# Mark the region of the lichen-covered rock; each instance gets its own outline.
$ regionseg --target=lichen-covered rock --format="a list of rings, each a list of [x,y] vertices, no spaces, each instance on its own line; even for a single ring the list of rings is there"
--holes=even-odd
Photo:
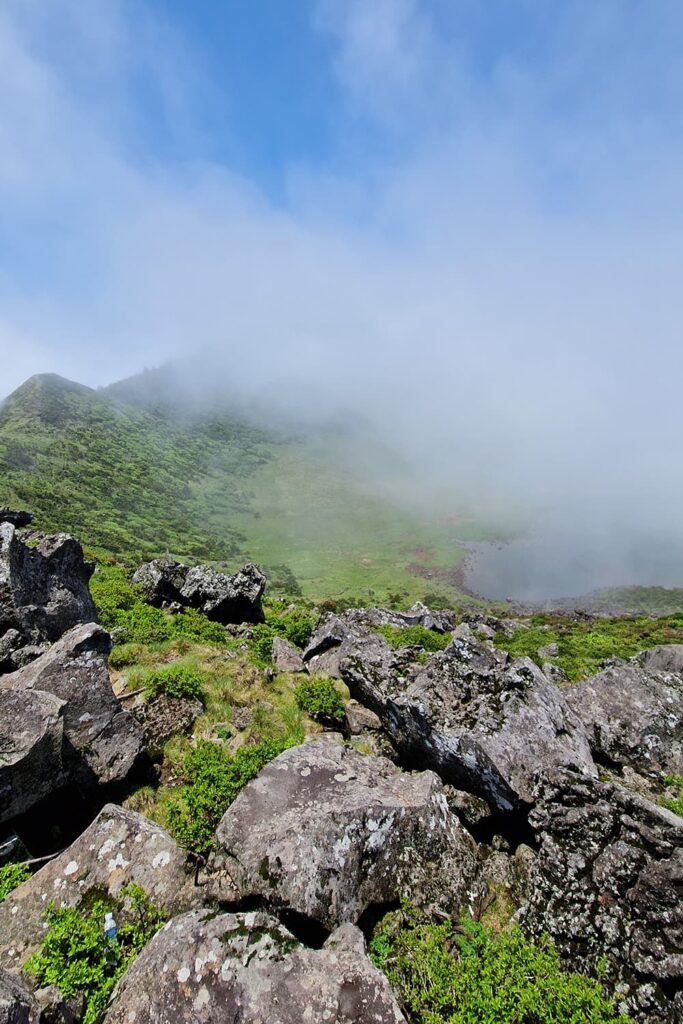
[[[148,750],[159,751],[165,742],[175,735],[189,733],[196,720],[203,712],[203,705],[197,698],[181,697],[172,697],[165,693],[132,709],[132,713],[144,730],[145,745]]]
[[[32,994],[20,980],[1,968],[0,969],[0,1024],[39,1024],[39,1008]]]
[[[44,654],[24,668],[0,678],[0,700],[7,691],[29,694],[41,691],[51,694],[63,701],[63,730],[65,745],[62,756],[63,766],[72,782],[80,778],[85,783],[108,783],[125,778],[141,751],[143,743],[143,731],[132,715],[122,709],[112,690],[107,661],[111,646],[111,637],[100,626],[92,623],[76,627],[67,633]]]
[[[567,701],[584,723],[595,759],[613,766],[627,766],[649,774],[661,772],[674,775],[683,775],[683,645],[665,645],[641,653],[624,663],[611,665],[595,676],[578,684],[567,693]]]
[[[11,654],[28,645],[38,647],[56,641],[66,632],[80,623],[97,621],[96,609],[89,591],[89,581],[94,567],[84,560],[81,545],[73,538],[64,534],[43,538],[36,547],[30,547],[22,541],[15,526],[10,521],[0,522],[0,637],[6,637],[8,631],[14,630],[19,634],[20,642],[15,637]]]
[[[616,985],[629,1013],[646,1024],[679,1024],[683,1007],[683,820],[617,785],[603,783],[568,771],[539,777],[535,808],[529,818],[541,844],[533,867],[521,923],[533,934],[549,933],[568,962],[576,969],[592,972],[604,958],[609,980]]]
[[[327,734],[279,755],[243,790],[225,814],[217,831],[217,851],[210,866],[224,898],[261,896],[271,903],[301,913],[329,928],[348,921],[357,921],[367,907],[407,897],[418,903],[456,912],[474,896],[477,862],[475,844],[449,810],[440,780],[431,772],[404,774],[385,758],[367,757],[344,746],[339,737]]]
[[[0,822],[7,821],[27,811],[36,803],[64,782],[66,776],[62,760],[65,703],[54,696],[43,692],[26,693],[7,690],[0,687]]]
[[[0,966],[16,970],[39,945],[44,933],[43,915],[50,901],[59,907],[77,907],[92,894],[108,893],[115,897],[130,881],[139,884],[154,903],[169,914],[181,913],[200,902],[200,890],[195,887],[192,873],[188,873],[185,855],[165,830],[141,815],[114,805],[106,805],[90,826],[71,846],[11,893],[0,905]]]
[[[109,1024],[300,1024],[406,1024],[387,981],[366,956],[362,933],[349,924],[337,930],[320,950],[304,948],[273,918],[261,913],[212,915],[205,912],[192,912],[173,921],[163,928],[143,951],[121,981],[104,1021]]]
[[[287,672],[296,673],[305,671],[305,668],[301,652],[292,644],[280,637],[274,637],[272,647],[272,660],[274,668],[278,672]]]
[[[264,621],[262,600],[266,585],[266,578],[254,564],[247,564],[234,575],[228,576],[205,565],[190,568],[168,558],[154,560],[140,567],[133,576],[133,582],[138,585],[149,602],[158,606],[165,604],[197,608],[213,620],[225,624],[258,623]]]
[[[425,664],[408,650],[393,650],[382,636],[361,627],[350,627],[338,618],[327,622],[313,636],[314,651],[339,656],[339,672],[354,698],[377,713],[398,752],[411,763],[435,769],[445,781],[483,797],[498,812],[509,812],[532,800],[535,772],[572,766],[594,777],[596,772],[582,723],[568,706],[563,695],[529,658],[515,659],[472,636],[455,636],[446,650],[431,654]]]

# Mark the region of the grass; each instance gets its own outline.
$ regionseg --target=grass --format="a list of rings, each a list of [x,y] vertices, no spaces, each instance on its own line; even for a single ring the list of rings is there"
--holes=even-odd
[[[444,650],[453,639],[451,633],[447,632],[442,634],[418,625],[406,627],[396,627],[389,625],[381,625],[375,628],[388,642],[395,649],[411,646],[420,648],[424,651],[432,652]]]
[[[663,780],[669,794],[673,794],[662,799],[662,805],[679,816],[683,817],[683,777],[679,776],[668,776]]]
[[[529,628],[519,628],[510,639],[500,632],[495,641],[497,646],[508,651],[515,657],[528,656],[540,664],[546,659],[562,668],[570,681],[576,681],[596,673],[609,658],[628,659],[640,651],[662,644],[683,643],[683,613],[657,618],[639,617],[597,618],[584,621],[556,614],[538,615],[529,618]],[[557,656],[544,659],[538,654],[539,648],[557,642],[559,652]]]

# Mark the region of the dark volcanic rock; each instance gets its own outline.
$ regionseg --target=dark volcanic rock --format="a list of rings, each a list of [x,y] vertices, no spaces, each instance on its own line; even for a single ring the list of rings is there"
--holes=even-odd
[[[25,545],[10,522],[0,523],[0,635],[12,656],[22,647],[43,645],[54,642],[76,625],[97,620],[96,608],[87,587],[94,568],[84,560],[82,548],[74,538],[64,534],[44,538],[35,548]],[[7,642],[7,631],[17,631],[20,640],[13,634],[9,646]]]
[[[305,655],[310,667],[321,659],[337,658],[339,673],[355,698],[378,714],[394,746],[409,763],[435,769],[446,782],[481,795],[495,810],[505,813],[532,801],[535,771],[573,766],[591,776],[596,773],[583,726],[562,695],[530,659],[511,659],[507,652],[495,650],[471,635],[456,637],[444,651],[430,655],[425,665],[409,650],[394,651],[382,637],[365,628],[350,625],[335,615],[320,621]]]
[[[146,747],[153,750],[159,750],[167,740],[176,735],[190,732],[195,721],[203,713],[203,704],[196,698],[173,697],[163,694],[158,697],[133,709],[132,713],[144,730]]]
[[[63,701],[63,732],[65,744],[62,754],[63,766],[74,782],[79,776],[86,782],[108,783],[125,778],[141,751],[143,742],[142,729],[129,713],[122,710],[112,690],[107,662],[112,643],[109,634],[96,624],[91,623],[73,628],[40,657],[21,670],[4,676],[0,680],[0,694],[9,691],[27,694],[39,691],[53,695]]]
[[[217,851],[209,869],[220,878],[222,898],[262,896],[273,905],[289,908],[330,928],[347,921],[357,921],[368,906],[392,902],[406,895],[419,905],[435,905],[455,913],[472,897],[477,870],[476,846],[448,808],[442,784],[432,772],[405,774],[384,758],[368,757],[345,747],[338,737],[328,734],[281,754],[247,785],[225,814],[217,831]]]
[[[627,662],[610,666],[595,676],[578,684],[567,693],[567,701],[584,723],[594,756],[602,762],[618,766],[627,765],[643,773],[663,772],[674,775],[683,775],[683,645],[669,645],[642,652]]]
[[[683,820],[614,784],[606,784],[571,772],[560,772],[538,779],[536,805],[529,818],[541,844],[533,869],[522,924],[533,934],[549,933],[568,962],[576,969],[594,971],[602,957],[606,957],[608,977],[626,1001],[627,1011],[648,1024],[678,1024],[683,1010]]]
[[[0,968],[0,1024],[38,1024],[39,1018],[39,1007],[33,996],[21,981],[6,971]]]
[[[6,507],[0,507],[0,523],[9,523],[16,527],[24,527],[30,525],[33,519],[33,513],[22,510],[12,510]]]
[[[210,915],[206,911],[190,913],[173,921],[154,937],[123,978],[104,1021],[109,1024],[268,1024],[406,1024],[386,978],[373,966],[366,954],[362,934],[351,925],[345,925],[332,934],[322,950],[305,949],[274,919],[262,913]]]
[[[52,694],[41,692],[28,693],[0,688],[0,822],[4,822],[25,812],[41,799],[67,780],[63,764],[64,703]]]
[[[220,573],[205,565],[190,568],[165,557],[155,560],[140,567],[133,576],[133,582],[140,586],[145,597],[151,603],[157,605],[169,604],[196,608],[213,620],[226,624],[256,623],[265,621],[261,602],[266,586],[266,578],[255,565],[248,564],[231,577]]]
[[[199,903],[199,890],[194,886],[192,874],[187,872],[185,855],[164,829],[138,814],[113,805],[107,805],[84,833],[65,851],[11,893],[0,905],[0,966],[16,970],[40,943],[44,934],[43,915],[50,901],[59,907],[77,907],[92,894],[117,896],[125,885],[133,881],[144,888],[150,899],[169,914],[180,913]]]

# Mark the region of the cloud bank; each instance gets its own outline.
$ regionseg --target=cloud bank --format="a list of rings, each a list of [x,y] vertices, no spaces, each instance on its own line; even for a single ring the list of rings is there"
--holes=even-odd
[[[335,91],[335,150],[325,160],[292,159],[281,167],[282,191],[277,198],[224,162],[209,159],[202,135],[202,104],[212,88],[200,53],[175,29],[172,16],[144,3],[8,0],[0,15],[0,350],[4,393],[32,372],[53,370],[87,383],[105,383],[149,365],[208,348],[219,351],[227,388],[310,411],[325,410],[368,419],[420,469],[414,486],[437,479],[489,502],[552,509],[568,522],[641,537],[642,528],[680,548],[683,343],[681,144],[683,11],[677,3],[631,4],[569,0],[549,11],[540,0],[444,3],[439,0],[321,0],[310,5],[311,29],[329,53]]]

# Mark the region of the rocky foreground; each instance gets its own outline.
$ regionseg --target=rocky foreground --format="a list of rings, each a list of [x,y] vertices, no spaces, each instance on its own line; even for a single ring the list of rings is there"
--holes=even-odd
[[[0,1023],[80,1021],[84,1006],[53,987],[38,988],[23,966],[44,940],[46,906],[85,908],[102,895],[117,898],[135,882],[168,920],[124,973],[106,1008],[106,1023],[236,1022],[402,1022],[406,1019],[393,991],[366,953],[366,934],[378,912],[406,900],[439,919],[479,913],[501,888],[511,895],[522,928],[530,937],[550,934],[568,966],[591,974],[600,969],[621,1010],[637,1021],[667,1024],[683,1021],[683,820],[651,799],[657,779],[683,775],[683,646],[658,647],[568,689],[527,658],[514,659],[491,643],[501,623],[479,615],[463,621],[418,605],[406,614],[376,609],[323,615],[304,651],[278,638],[272,654],[275,670],[341,679],[351,694],[343,723],[283,752],[244,787],[220,821],[208,860],[191,862],[164,828],[111,801],[150,755],[149,734],[112,691],[107,660],[112,640],[98,624],[88,585],[91,572],[75,539],[31,537],[25,517],[0,512],[0,826],[0,857],[20,860],[22,823],[65,792],[88,792],[99,811],[77,841],[48,861],[0,903]],[[135,577],[150,604],[194,608],[225,624],[262,622],[265,578],[251,565],[233,577],[160,559],[141,568]],[[376,629],[383,626],[421,626],[447,638],[445,649],[428,654],[409,647],[395,649]]]

